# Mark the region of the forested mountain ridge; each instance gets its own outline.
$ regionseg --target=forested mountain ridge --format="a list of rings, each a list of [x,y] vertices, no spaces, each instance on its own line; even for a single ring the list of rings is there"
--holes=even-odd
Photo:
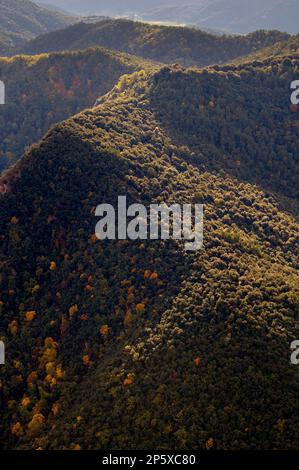
[[[284,95],[291,73],[298,68],[298,59],[291,59],[258,67],[188,70],[178,67],[164,67],[157,71],[138,71],[120,81],[98,106],[55,126],[40,143],[34,146],[13,169],[1,178],[3,194],[0,199],[1,221],[1,306],[3,318],[1,338],[7,345],[7,362],[1,371],[4,406],[0,421],[2,439],[6,448],[25,449],[298,449],[298,368],[290,366],[290,342],[299,335],[298,246],[298,225],[292,217],[280,210],[277,198],[251,182],[255,177],[246,154],[236,156],[235,151],[249,145],[261,111],[258,100],[265,94],[261,106],[269,106],[268,133],[263,127],[255,134],[256,144],[261,146],[256,173],[265,172],[264,185],[270,170],[263,156],[264,144],[284,154],[283,164],[293,171],[290,155],[298,156],[298,128],[291,126],[277,138],[278,124],[297,122]],[[203,203],[205,207],[204,249],[188,254],[180,242],[144,241],[101,241],[94,239],[95,207],[101,203],[116,204],[118,195],[127,195],[128,202]],[[212,125],[225,111],[227,118],[220,129]],[[240,134],[240,117],[245,113],[246,134]],[[206,129],[206,141],[197,130],[197,119]],[[209,140],[211,132],[215,133],[212,153]],[[290,197],[295,197],[296,187],[292,181]],[[220,76],[225,86],[218,88]],[[231,100],[232,92],[235,96],[235,109]],[[274,188],[288,194],[285,187]]]
[[[290,84],[298,75],[299,57],[295,55],[240,65],[215,66],[200,71],[191,69],[186,73],[173,74],[170,69],[164,68],[160,75],[165,76],[165,87],[161,78],[153,98],[153,103],[157,106],[159,117],[178,146],[186,145],[196,157],[192,161],[197,161],[207,168],[217,171],[224,170],[240,179],[249,181],[298,201],[299,189],[298,106],[290,103]]]
[[[97,47],[85,51],[45,54],[37,56],[18,56],[11,58],[0,58],[0,76],[6,85],[6,105],[0,108],[0,171],[20,158],[24,151],[25,147],[39,140],[49,129],[52,125],[73,115],[86,108],[92,107],[97,98],[111,90],[123,74],[129,74],[142,68],[155,67],[151,63],[139,58]]]
[[[281,56],[299,55],[299,35],[290,37],[286,40],[278,42],[271,46],[260,49],[260,50],[245,56],[238,58],[232,62],[241,64],[243,63],[257,61],[262,61],[268,58],[273,58]]]
[[[22,48],[21,52],[32,54],[62,50],[69,50],[84,49],[91,46],[98,45],[114,50],[121,51],[166,63],[179,63],[186,66],[194,65],[199,66],[225,62],[288,38],[288,34],[275,31],[260,31],[244,36],[215,36],[197,29],[154,25],[121,19],[117,20],[110,19],[93,24],[79,23],[62,30],[39,37],[28,43]]]
[[[75,16],[69,16],[57,11],[51,10],[27,0],[0,0],[0,8],[1,12],[0,21],[0,26],[1,34],[6,34],[10,41],[7,42],[7,53],[14,47],[20,47],[20,44],[39,35],[45,33],[64,27],[76,21]]]

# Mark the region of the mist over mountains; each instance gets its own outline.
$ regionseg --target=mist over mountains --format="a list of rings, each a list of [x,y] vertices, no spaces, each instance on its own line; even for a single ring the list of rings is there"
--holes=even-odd
[[[113,0],[108,3],[103,0],[90,0],[83,2],[76,0],[48,0],[53,4],[79,14],[86,14],[124,15],[133,16],[147,21],[170,22],[182,24],[192,24],[199,27],[231,33],[245,33],[260,29],[277,29],[294,34],[299,32],[299,4],[298,0],[191,0],[184,3],[178,0],[145,0],[141,1],[133,0],[124,1],[120,0]]]

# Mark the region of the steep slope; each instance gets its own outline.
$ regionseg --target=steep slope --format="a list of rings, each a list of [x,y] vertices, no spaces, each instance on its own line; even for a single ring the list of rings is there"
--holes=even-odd
[[[19,56],[8,59],[0,59],[0,76],[6,85],[6,105],[0,107],[0,171],[21,157],[25,147],[39,140],[52,125],[84,109],[92,106],[98,97],[108,92],[117,82],[121,75],[152,66],[144,60],[123,54],[109,51],[98,47],[81,52],[53,54],[47,54],[36,56]]]
[[[171,69],[166,68],[161,72],[165,77],[165,84],[160,80],[153,99],[161,121],[167,128],[177,145],[188,147],[195,156],[190,159],[210,169],[218,171],[223,169],[238,178],[255,183],[265,188],[298,201],[299,180],[298,117],[299,106],[291,104],[290,97],[291,93],[290,84],[298,75],[298,55],[285,57],[240,65],[215,66],[209,69],[189,71],[191,79],[183,73],[172,74]]]
[[[76,21],[75,17],[68,16],[60,12],[54,11],[38,5],[28,0],[0,0],[1,17],[0,18],[0,26],[1,34],[7,34],[11,40],[11,44],[9,44],[8,53],[11,46],[19,47],[20,44],[41,34],[49,32],[63,27]]]
[[[22,34],[5,32],[4,31],[0,31],[0,55],[5,56],[3,55],[7,55],[12,54],[15,47],[19,48],[20,47],[24,44],[24,38]]]
[[[25,45],[21,52],[32,54],[61,50],[68,50],[83,49],[97,44],[114,50],[118,50],[166,63],[178,63],[189,66],[193,65],[202,66],[210,64],[226,62],[240,56],[273,44],[278,41],[289,38],[287,34],[276,31],[267,32],[259,31],[247,36],[216,36],[194,29],[189,28],[161,26],[125,20],[108,20],[93,24],[80,23],[65,29],[39,37]]]
[[[137,72],[122,82],[94,108],[58,125],[1,180],[3,195],[0,200],[1,218],[1,337],[7,346],[7,362],[1,370],[4,406],[0,421],[2,441],[5,448],[24,449],[298,449],[299,368],[290,365],[290,342],[299,337],[298,306],[298,225],[292,217],[281,210],[276,197],[244,180],[253,178],[248,174],[233,176],[230,165],[221,160],[226,131],[233,139],[236,151],[246,145],[246,135],[240,135],[239,114],[245,112],[248,136],[259,125],[261,109],[256,99],[265,95],[261,104],[269,107],[268,134],[263,127],[254,137],[263,150],[266,138],[270,149],[289,148],[282,165],[298,155],[298,128],[294,127],[280,135],[273,117],[278,111],[281,124],[294,120],[283,97],[291,69],[299,66],[294,58],[289,65],[282,63],[242,69],[195,71],[166,67],[155,73]],[[94,238],[95,208],[100,203],[116,204],[118,195],[126,195],[129,203],[184,203],[201,202],[205,204],[204,250],[186,252],[182,243],[171,241],[99,241]],[[213,158],[202,134],[188,135],[184,119],[200,119],[210,134],[214,116],[221,113],[227,109],[227,121],[221,129],[215,128],[215,152]],[[269,172],[263,155],[258,172]],[[219,102],[217,85],[220,77],[223,85]],[[202,119],[198,114],[199,105],[205,107]],[[233,91],[236,107],[235,115],[231,106]],[[274,95],[266,92],[276,84]],[[212,90],[216,102],[210,106]],[[227,154],[235,153],[229,144]],[[168,122],[171,111],[174,123]],[[244,164],[249,167],[245,151]]]

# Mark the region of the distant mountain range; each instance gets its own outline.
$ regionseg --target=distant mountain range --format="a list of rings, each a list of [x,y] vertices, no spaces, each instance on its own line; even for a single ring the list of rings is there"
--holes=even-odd
[[[63,13],[48,9],[42,6],[39,6],[32,2],[27,0],[0,0],[0,8],[1,12],[0,21],[0,53],[6,52],[9,48],[20,45],[25,41],[33,38],[38,35],[58,29],[73,23],[76,19],[75,16],[69,16]]]
[[[223,31],[229,33],[246,33],[260,29],[276,29],[294,34],[299,32],[299,0],[251,0],[250,2],[246,0],[204,0],[196,3],[154,8],[140,15],[143,20],[154,21],[180,22]]]
[[[163,21],[184,24],[192,24],[204,28],[219,30],[231,33],[245,33],[260,29],[277,29],[294,34],[299,33],[299,0],[192,0],[182,4],[181,0],[112,0],[108,3],[104,0],[87,0],[83,2],[79,0],[42,0],[41,3],[49,3],[79,14],[127,15],[131,17],[135,15],[140,19],[151,21]]]
[[[240,56],[246,55],[257,51],[264,47],[272,45],[279,41],[288,39],[288,34],[275,31],[257,31],[248,35],[222,36],[217,36],[192,28],[154,25],[123,19],[110,19],[91,24],[79,23],[55,32],[40,36],[24,45],[18,52],[29,54],[37,54],[47,52],[83,49],[99,45],[103,47],[140,56],[144,58],[166,63],[177,63],[187,66],[202,66],[230,61]]]

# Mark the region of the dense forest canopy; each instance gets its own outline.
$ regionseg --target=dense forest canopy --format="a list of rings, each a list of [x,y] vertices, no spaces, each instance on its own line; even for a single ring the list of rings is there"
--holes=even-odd
[[[299,368],[290,364],[290,343],[299,338],[299,197],[299,105],[290,100],[292,82],[299,79],[299,39],[284,32],[260,30],[247,35],[217,36],[194,28],[170,27],[120,19],[89,19],[65,28],[78,20],[23,0],[0,0],[0,56],[0,79],[5,85],[5,104],[0,107],[0,341],[6,346],[6,362],[0,368],[0,444],[2,449],[27,450],[143,449],[172,450],[298,450]],[[119,195],[125,195],[128,204],[202,204],[204,208],[204,249],[186,252],[184,240],[99,240],[95,234],[97,206],[103,203],[117,205]],[[250,10],[270,3],[254,1],[246,4]],[[225,2],[226,13],[235,4],[235,0]],[[88,1],[77,8],[88,8]]]
[[[40,143],[32,147],[17,165],[0,179],[6,193],[1,196],[1,337],[7,345],[9,360],[1,371],[4,406],[0,422],[3,447],[18,449],[270,449],[298,449],[298,368],[289,365],[289,344],[299,335],[298,246],[298,222],[281,209],[279,196],[265,190],[279,141],[282,158],[281,175],[290,179],[298,145],[298,131],[295,114],[289,114],[289,103],[283,97],[293,67],[297,71],[298,59],[290,57],[288,61],[267,62],[258,66],[212,68],[207,70],[186,70],[180,67],[163,67],[157,71],[138,71],[120,80],[99,105],[55,126]],[[94,239],[95,207],[102,202],[115,204],[118,194],[126,194],[130,202],[203,203],[205,207],[205,249],[189,254],[179,242],[101,241]],[[269,103],[269,133],[253,131],[261,112],[257,101],[268,88],[263,104]],[[260,148],[260,163],[253,169],[246,153],[235,155],[241,145],[251,145],[252,131]],[[274,188],[293,198],[298,187],[291,178],[288,190],[283,186]],[[265,138],[274,154],[271,163],[264,160]],[[206,140],[201,142],[197,122],[206,127]],[[210,126],[226,113],[226,127]],[[234,170],[231,166],[230,155],[241,160]],[[258,186],[252,183],[257,175],[266,181]],[[210,138],[213,131],[215,147],[212,153]],[[239,126],[245,116],[246,132]]]
[[[122,75],[131,73],[142,68],[155,67],[150,62],[128,55],[110,51],[98,47],[81,52],[73,52],[44,54],[37,56],[18,56],[11,58],[0,58],[0,77],[6,85],[6,105],[0,108],[0,171],[9,166],[21,157],[26,147],[39,140],[49,129],[52,125],[86,108],[93,106],[97,98],[111,90]]]
[[[91,46],[98,45],[112,49],[121,51],[166,63],[179,63],[186,66],[194,65],[203,66],[215,63],[222,63],[271,45],[279,41],[287,39],[290,35],[276,31],[259,31],[243,36],[217,36],[192,28],[175,27],[154,25],[121,19],[117,20],[108,19],[94,24],[79,23],[56,32],[41,36],[27,43],[20,51],[29,54],[37,54],[45,52],[68,50],[84,49]]]
[[[14,47],[20,47],[21,44],[37,36],[66,26],[75,22],[76,20],[75,16],[69,15],[69,16],[57,11],[52,10],[27,0],[0,0],[0,8],[1,12],[0,21],[0,40],[3,34],[7,37],[5,42],[6,48],[0,49],[1,54],[6,54],[13,50]]]

